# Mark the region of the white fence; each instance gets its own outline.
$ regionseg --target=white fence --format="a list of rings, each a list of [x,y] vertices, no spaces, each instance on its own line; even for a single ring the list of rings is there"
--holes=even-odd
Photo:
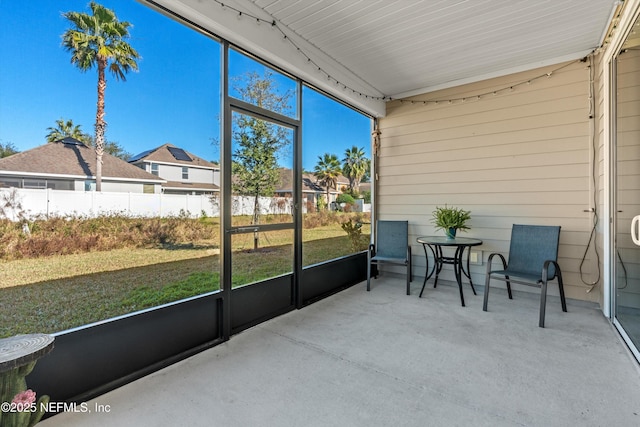
[[[12,220],[17,220],[21,217],[30,218],[41,216],[85,216],[92,217],[110,214],[116,214],[134,217],[164,217],[186,215],[193,217],[207,216],[212,217],[219,216],[220,198],[203,195],[146,194],[138,193],[110,192],[85,192],[45,189],[15,189],[0,189],[0,217],[6,217]],[[261,214],[292,214],[292,198],[278,197],[272,198],[262,197],[259,199]],[[233,215],[253,215],[254,198],[249,196],[233,197],[232,210]]]

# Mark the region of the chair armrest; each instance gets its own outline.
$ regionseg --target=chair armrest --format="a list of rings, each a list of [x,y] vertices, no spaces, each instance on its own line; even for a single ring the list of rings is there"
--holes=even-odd
[[[486,274],[489,275],[492,269],[492,263],[493,257],[497,255],[500,259],[502,263],[503,267],[503,269],[507,269],[507,264],[505,259],[503,255],[499,253],[491,253],[489,256],[487,261]]]
[[[375,245],[373,244],[369,244],[368,251],[368,252],[370,255],[371,256],[375,256]]]
[[[544,262],[542,273],[542,281],[548,280],[548,270],[550,263],[551,265],[552,263],[555,268],[555,274],[551,279],[557,277],[561,278],[561,272],[559,264],[555,261],[551,260],[548,260]]]

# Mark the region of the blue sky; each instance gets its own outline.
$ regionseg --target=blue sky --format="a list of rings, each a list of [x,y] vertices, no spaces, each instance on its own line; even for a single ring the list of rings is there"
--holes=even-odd
[[[218,147],[211,142],[220,138],[218,125],[220,96],[219,87],[219,45],[214,41],[132,0],[105,0],[100,3],[115,11],[120,20],[132,23],[130,44],[141,54],[138,73],[128,73],[126,83],[107,76],[106,102],[107,140],[116,142],[133,155],[169,142],[208,160],[218,160]],[[84,73],[70,63],[70,54],[61,47],[61,36],[69,25],[61,13],[71,11],[90,12],[87,0],[0,0],[0,53],[2,60],[0,71],[0,142],[12,144],[21,152],[44,144],[48,127],[53,127],[58,119],[72,119],[84,132],[93,134],[97,94],[97,71],[93,70]],[[369,119],[311,90],[305,90],[303,112],[303,167],[312,170],[319,155],[328,152],[342,157],[345,150],[353,145],[364,148],[368,156],[370,152],[370,123]],[[231,71],[239,73],[251,68],[246,61],[238,61],[241,68]]]

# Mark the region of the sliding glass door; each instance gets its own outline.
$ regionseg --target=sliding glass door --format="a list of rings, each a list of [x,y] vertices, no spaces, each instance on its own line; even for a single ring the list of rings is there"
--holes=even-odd
[[[614,63],[615,93],[615,114],[614,163],[614,225],[613,229],[614,249],[614,286],[615,292],[614,303],[615,317],[614,322],[633,351],[639,358],[640,338],[640,233],[639,227],[640,217],[640,36],[631,33],[625,42]]]

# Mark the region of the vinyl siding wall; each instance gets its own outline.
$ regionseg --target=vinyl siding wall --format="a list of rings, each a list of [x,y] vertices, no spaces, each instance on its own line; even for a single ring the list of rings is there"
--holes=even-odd
[[[593,207],[592,159],[593,125],[590,121],[590,92],[588,63],[574,62],[529,71],[387,103],[387,116],[379,120],[381,135],[377,164],[377,214],[379,219],[408,219],[413,254],[414,272],[420,282],[424,276],[425,262],[422,247],[415,242],[419,235],[442,234],[429,222],[435,206],[456,206],[472,211],[471,230],[461,235],[482,239],[482,265],[471,265],[472,280],[480,285],[484,283],[487,257],[492,252],[508,253],[511,227],[514,223],[562,226],[559,256],[568,298],[600,301],[600,291],[586,292],[592,287],[582,283],[595,281],[598,265],[591,249],[587,255],[580,275],[580,266],[589,238],[594,214],[585,211]],[[454,281],[453,269],[446,265],[442,279]],[[557,294],[557,286],[550,286],[550,294]],[[547,77],[536,78],[564,66]],[[425,100],[445,102],[423,104]],[[393,267],[388,267],[390,271],[401,272]],[[527,286],[516,289],[533,290]]]
[[[208,169],[189,167],[186,165],[175,165],[159,164],[158,169],[158,176],[170,181],[178,181],[214,184],[214,172],[212,169]],[[182,170],[184,166],[188,167],[188,179],[183,179]]]

